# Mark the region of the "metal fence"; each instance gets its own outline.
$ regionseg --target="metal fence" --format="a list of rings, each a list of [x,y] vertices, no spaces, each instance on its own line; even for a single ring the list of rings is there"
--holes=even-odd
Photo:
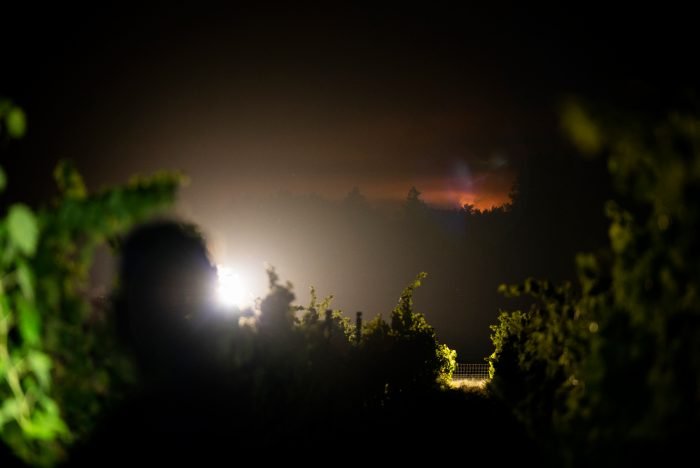
[[[480,364],[458,363],[453,375],[453,380],[485,380],[489,378],[489,364]]]

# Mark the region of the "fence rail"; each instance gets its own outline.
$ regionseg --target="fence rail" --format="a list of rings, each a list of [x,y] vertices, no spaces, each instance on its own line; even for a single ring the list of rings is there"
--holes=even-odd
[[[487,380],[489,377],[489,368],[488,364],[480,364],[458,363],[453,375],[453,380]]]

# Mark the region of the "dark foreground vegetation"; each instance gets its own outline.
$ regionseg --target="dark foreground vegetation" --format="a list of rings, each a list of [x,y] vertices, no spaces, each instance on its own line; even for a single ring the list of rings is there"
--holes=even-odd
[[[494,330],[495,351],[490,358],[493,377],[489,388],[495,397],[507,404],[555,465],[604,466],[666,464],[694,458],[694,442],[700,432],[700,237],[700,124],[697,107],[655,117],[608,113],[595,120],[580,106],[568,108],[564,121],[581,150],[592,155],[604,153],[618,192],[618,202],[609,202],[605,208],[610,219],[609,246],[597,252],[577,256],[578,282],[558,284],[531,279],[520,285],[500,287],[509,296],[526,296],[532,299],[530,309],[502,313]]]
[[[413,307],[413,293],[425,274],[407,286],[391,314],[356,327],[326,300],[313,296],[309,305],[295,306],[291,285],[281,284],[274,270],[269,270],[269,294],[251,310],[227,311],[213,301],[216,272],[195,227],[161,220],[132,228],[172,202],[180,179],[176,174],[162,174],[90,195],[77,172],[64,163],[55,170],[60,195],[40,211],[15,203],[0,223],[2,273],[0,296],[0,466],[16,464],[91,466],[157,463],[288,460],[314,463],[365,462],[370,456],[391,461],[414,461],[427,456],[433,461],[565,466],[604,466],[677,460],[689,453],[700,430],[700,328],[698,246],[700,183],[700,122],[690,112],[678,112],[659,120],[616,115],[595,120],[581,106],[570,106],[563,120],[582,152],[605,155],[620,196],[608,204],[610,246],[577,258],[579,282],[556,285],[541,279],[501,288],[504,294],[533,298],[529,309],[502,313],[493,330],[492,380],[484,393],[449,388],[455,353],[438,341],[434,330]],[[86,301],[89,268],[96,245],[109,243],[121,257],[118,286],[104,305]],[[23,134],[23,114],[3,100],[0,111],[4,143]],[[0,190],[5,186],[5,174],[0,172]]]
[[[478,394],[449,389],[448,385],[455,363],[455,353],[437,341],[434,330],[413,307],[413,292],[425,275],[421,274],[405,289],[387,321],[379,317],[356,329],[341,313],[330,309],[330,297],[319,301],[314,294],[308,307],[294,306],[291,285],[281,285],[274,271],[269,272],[270,292],[253,310],[230,311],[213,302],[216,273],[200,236],[193,227],[162,220],[131,231],[132,226],[159,212],[172,201],[181,177],[164,173],[89,195],[78,173],[68,164],[60,164],[54,175],[60,193],[48,206],[37,211],[19,203],[11,206],[0,230],[3,253],[2,302],[0,312],[0,426],[2,467],[18,464],[87,466],[120,465],[145,462],[176,463],[191,460],[201,463],[251,457],[324,462],[351,454],[361,460],[366,446],[378,457],[410,460],[417,452],[438,458],[462,454],[471,458],[498,449],[494,431],[525,443],[524,434],[508,410]],[[89,266],[97,245],[109,243],[121,257],[118,287],[105,303],[88,303]],[[13,122],[5,137],[21,137],[23,126]],[[523,445],[519,458],[529,449]]]

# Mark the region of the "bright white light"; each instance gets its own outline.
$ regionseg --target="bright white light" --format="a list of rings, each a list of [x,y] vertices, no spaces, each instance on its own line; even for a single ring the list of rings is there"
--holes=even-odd
[[[243,308],[251,304],[252,293],[247,288],[244,280],[239,274],[229,267],[217,266],[218,283],[217,292],[219,302],[223,305],[230,308],[234,307]]]

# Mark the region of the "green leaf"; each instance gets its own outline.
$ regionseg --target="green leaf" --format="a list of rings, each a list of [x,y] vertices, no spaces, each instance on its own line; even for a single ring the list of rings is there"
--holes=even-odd
[[[22,297],[18,302],[19,317],[18,324],[21,337],[26,343],[32,346],[39,345],[41,336],[41,321],[40,316],[34,304],[28,301]]]
[[[27,255],[33,255],[36,249],[39,231],[36,217],[30,208],[22,204],[16,204],[11,206],[7,219],[7,223],[10,240],[20,251]]]
[[[26,129],[26,116],[24,112],[21,108],[17,107],[13,107],[7,114],[6,119],[6,126],[8,134],[12,138],[20,138],[25,135]]]
[[[35,411],[32,416],[31,420],[24,424],[23,430],[26,436],[33,439],[44,440],[50,440],[55,439],[57,435],[66,433],[67,429],[59,415],[54,414],[43,411]]]
[[[6,421],[16,419],[20,416],[20,406],[16,399],[9,398],[5,400],[0,408],[0,421]]]
[[[63,160],[58,163],[58,164],[54,171],[53,175],[59,189],[63,193],[66,198],[79,199],[84,199],[88,193],[82,177],[71,161]]]
[[[0,294],[0,320],[3,320],[5,322],[5,326],[9,328],[12,324],[12,319],[13,315],[11,311],[9,297],[5,294]]]
[[[0,192],[4,191],[5,188],[7,183],[7,179],[6,174],[2,167],[0,165]]]
[[[34,276],[32,271],[26,262],[20,261],[18,265],[16,273],[17,277],[17,281],[23,294],[28,300],[33,301],[34,299]]]
[[[562,126],[575,145],[586,155],[593,155],[601,150],[603,143],[603,138],[599,127],[582,107],[578,103],[570,102],[564,106],[561,116]]]
[[[52,367],[52,363],[51,359],[47,354],[37,351],[31,351],[27,357],[30,368],[37,378],[41,387],[46,389],[50,386],[51,376],[50,372]]]
[[[70,432],[60,415],[60,411],[58,406],[54,400],[45,396],[39,400],[39,404],[32,413],[31,419],[24,424],[22,428],[25,436],[31,439],[46,440],[51,440],[59,436],[65,440],[70,440]]]

